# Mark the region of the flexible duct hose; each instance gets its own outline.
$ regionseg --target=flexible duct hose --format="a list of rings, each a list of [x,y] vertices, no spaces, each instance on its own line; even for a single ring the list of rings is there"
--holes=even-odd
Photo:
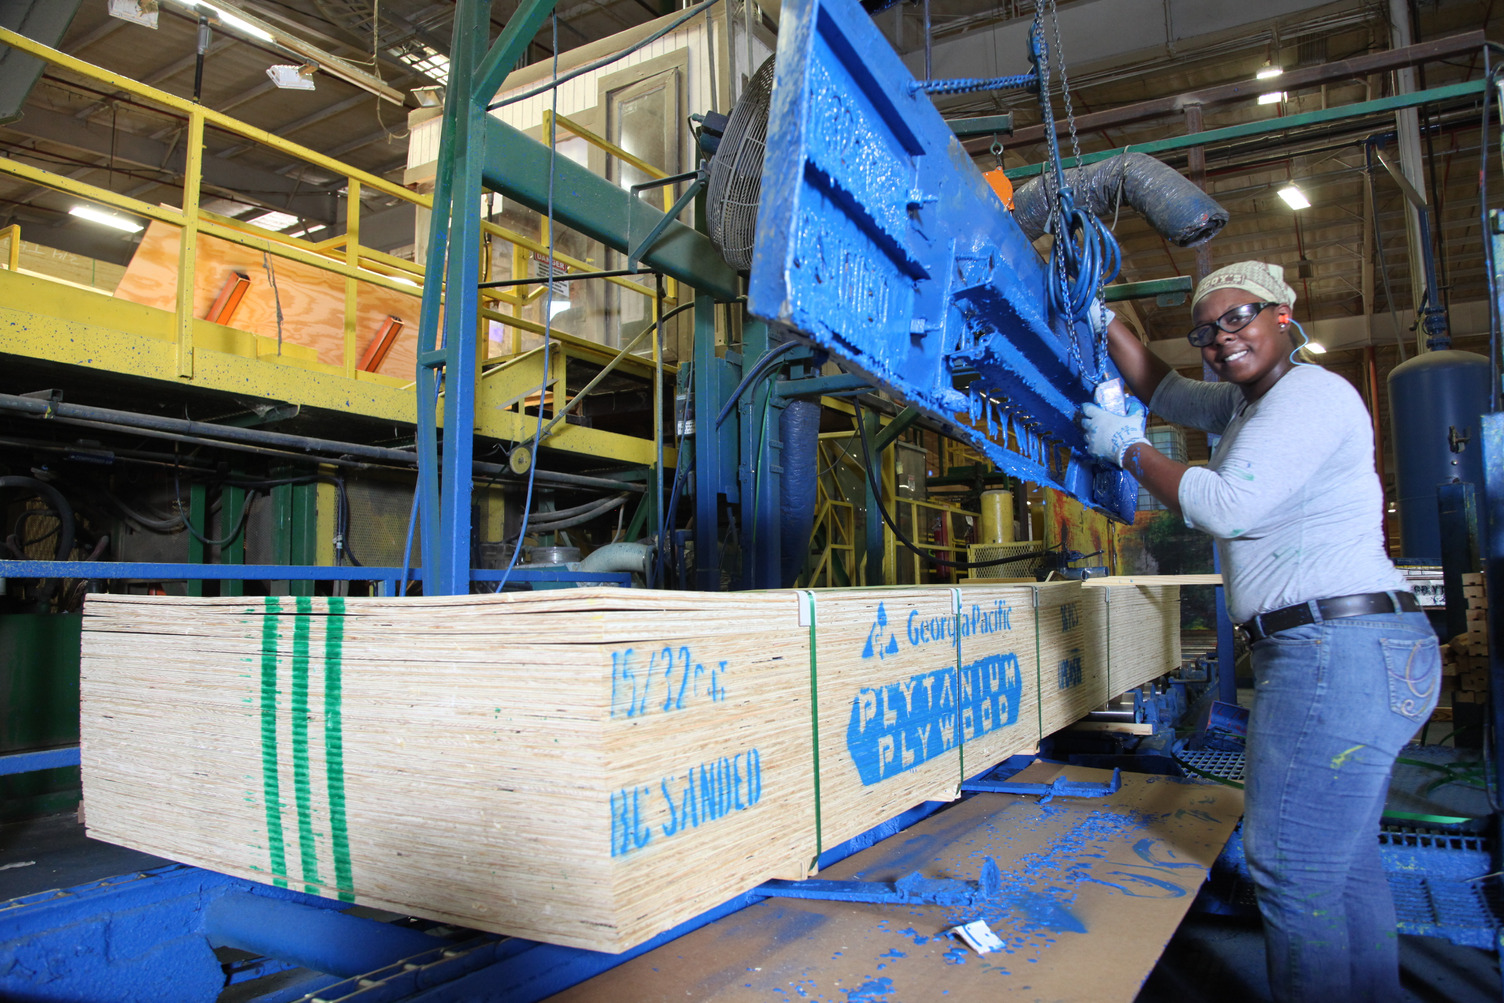
[[[75,521],[72,507],[58,490],[44,481],[29,476],[12,475],[0,477],[0,489],[19,489],[40,496],[55,513],[59,522],[59,535],[55,560],[66,560],[72,552],[75,538]],[[61,581],[53,580],[48,584],[39,587],[35,596],[35,602],[42,611],[47,611]],[[23,559],[25,554],[17,555]]]
[[[51,485],[41,480],[27,476],[0,476],[0,489],[21,489],[41,497],[55,513],[60,524],[56,560],[65,560],[72,551],[75,535],[75,523],[72,507],[60,492]]]
[[[654,551],[653,547],[647,544],[620,542],[603,546],[589,553],[579,565],[579,570],[586,572],[629,572],[646,578]]]
[[[780,501],[781,524],[780,549],[781,587],[793,586],[807,559],[813,527],[817,494],[817,459],[821,406],[814,401],[793,400],[785,408],[780,419],[780,436],[783,445],[781,458]]]
[[[533,514],[529,519],[527,525],[530,532],[551,532],[562,529],[572,528],[590,521],[623,505],[627,500],[627,495],[623,494],[610,498],[599,500],[569,509]]]
[[[1078,204],[1100,218],[1111,219],[1120,201],[1139,211],[1156,230],[1179,247],[1193,247],[1214,237],[1228,221],[1228,213],[1220,204],[1171,167],[1145,154],[1131,152],[1066,172],[1066,181]],[[1029,180],[1014,191],[1014,217],[1031,242],[1045,232],[1050,216],[1052,197],[1043,176]]]

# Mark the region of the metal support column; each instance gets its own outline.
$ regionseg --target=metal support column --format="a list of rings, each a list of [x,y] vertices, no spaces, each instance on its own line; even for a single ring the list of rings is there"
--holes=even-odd
[[[207,486],[202,483],[192,483],[189,487],[188,518],[192,526],[205,538],[212,538],[208,512],[209,511]],[[209,559],[208,548],[199,537],[190,533],[188,539],[188,562],[193,563],[206,563]],[[204,594],[202,581],[191,581],[186,584],[188,596],[200,597]]]
[[[225,537],[239,526],[248,500],[246,489],[233,486],[226,486],[221,493],[220,539]],[[220,548],[220,564],[245,565],[246,539],[243,531]],[[244,594],[244,581],[226,580],[220,584],[220,595],[225,596],[239,596]]]
[[[715,340],[715,305],[709,296],[697,296],[695,304],[693,393],[694,409],[694,466],[695,588],[704,591],[720,591],[721,565],[719,526],[722,507],[735,473],[736,423],[716,424],[718,402],[726,400],[734,383],[731,364],[717,355]]]

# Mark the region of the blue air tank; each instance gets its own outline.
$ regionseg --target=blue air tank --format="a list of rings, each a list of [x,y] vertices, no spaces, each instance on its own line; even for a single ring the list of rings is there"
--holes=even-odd
[[[1490,410],[1490,364],[1483,354],[1441,349],[1415,357],[1394,368],[1387,377],[1401,541],[1399,558],[1441,564],[1437,485],[1459,479],[1482,487],[1483,472],[1480,416]],[[1450,441],[1451,429],[1469,438],[1461,452],[1452,452]]]

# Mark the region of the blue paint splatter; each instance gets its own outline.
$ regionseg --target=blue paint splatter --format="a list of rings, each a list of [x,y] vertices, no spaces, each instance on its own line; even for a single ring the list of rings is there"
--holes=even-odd
[[[906,957],[906,954],[894,948],[878,956],[881,958],[901,958]]]
[[[882,1003],[894,990],[894,985],[890,977],[879,977],[856,988],[844,990],[850,1003]]]
[[[963,948],[959,947],[955,947],[945,953],[943,956],[947,964],[956,965],[966,964],[968,952]]]

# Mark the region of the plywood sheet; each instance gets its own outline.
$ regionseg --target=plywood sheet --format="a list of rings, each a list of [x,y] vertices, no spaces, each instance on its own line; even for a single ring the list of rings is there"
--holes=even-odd
[[[318,361],[332,365],[344,364],[345,280],[341,275],[202,234],[198,235],[194,274],[193,313],[204,319],[227,280],[239,271],[250,278],[249,290],[227,325],[276,341],[279,331],[278,306],[281,312],[280,330],[283,342],[309,347],[317,353]],[[377,372],[399,378],[412,378],[415,371],[415,349],[420,305],[418,288],[409,295],[357,280],[356,350],[358,359],[390,315],[400,318],[405,325]],[[114,293],[119,298],[169,311],[176,311],[179,228],[154,220],[148,226]]]
[[[561,1003],[662,1001],[733,1001],[804,1000],[823,1003],[999,1000],[1132,1001],[1185,913],[1242,811],[1241,791],[1162,777],[1125,775],[1122,789],[1110,798],[1058,800],[1043,808],[1026,797],[978,794],[830,868],[822,877],[891,881],[908,874],[977,880],[985,858],[993,857],[1003,875],[1003,893],[981,907],[848,904],[769,899],[715,922],[553,998]],[[1001,951],[980,957],[944,933],[954,925],[984,918],[1005,944]],[[1107,771],[1037,764],[1016,779],[1044,783],[1063,772],[1082,780],[1106,780]]]

